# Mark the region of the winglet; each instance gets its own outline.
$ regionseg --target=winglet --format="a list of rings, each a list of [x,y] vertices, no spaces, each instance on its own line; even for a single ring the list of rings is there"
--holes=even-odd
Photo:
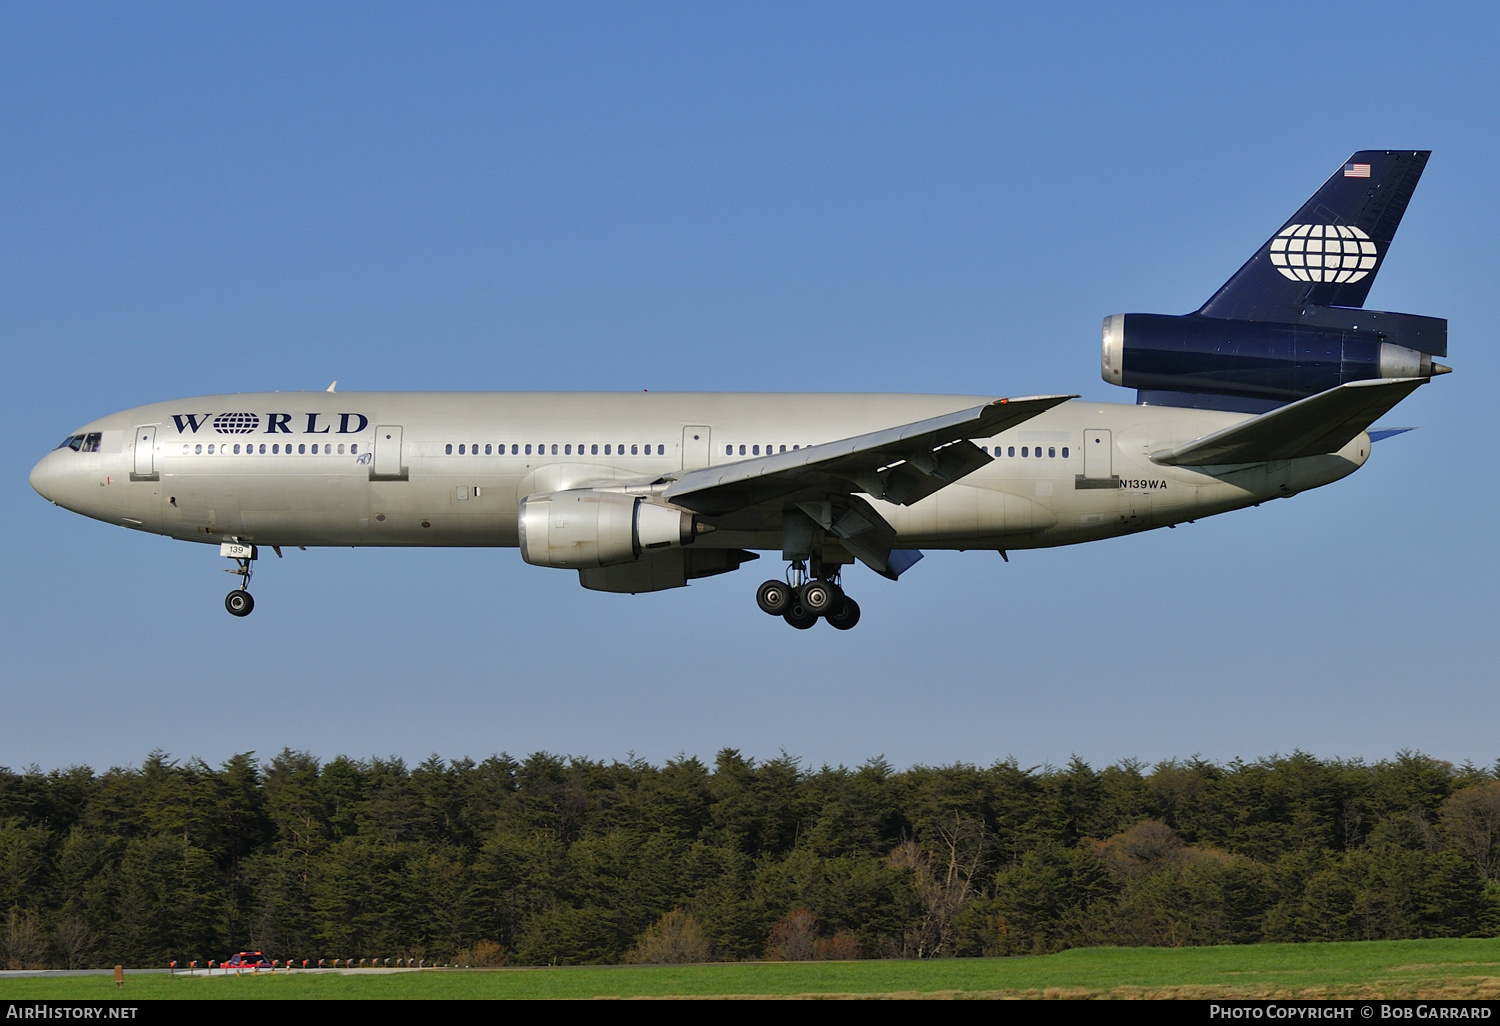
[[[336,390],[337,380],[335,379],[326,390],[329,393],[334,393]]]

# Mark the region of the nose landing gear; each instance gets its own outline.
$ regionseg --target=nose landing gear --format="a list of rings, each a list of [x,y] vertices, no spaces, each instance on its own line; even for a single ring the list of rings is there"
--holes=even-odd
[[[757,589],[756,600],[760,609],[770,615],[782,617],[792,627],[799,630],[809,630],[821,618],[837,630],[848,630],[857,624],[861,613],[858,604],[846,595],[837,583],[838,565],[832,564],[833,573],[810,577],[804,561],[798,560],[791,564],[788,581],[767,580]]]
[[[225,606],[228,612],[235,616],[240,617],[246,616],[253,611],[254,605],[253,597],[246,591],[242,589],[237,589],[229,593],[225,599]]]
[[[240,587],[230,592],[225,599],[225,608],[232,615],[239,617],[247,616],[253,611],[254,601],[248,590],[248,585],[253,572],[252,564],[258,554],[255,546],[236,543],[222,543],[221,548],[221,555],[236,560],[236,568],[224,568],[224,572],[238,575],[241,579]]]

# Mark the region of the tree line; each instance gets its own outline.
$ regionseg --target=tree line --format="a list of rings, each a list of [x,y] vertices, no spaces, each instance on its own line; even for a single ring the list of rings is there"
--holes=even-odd
[[[1173,945],[1485,935],[1500,933],[1500,775],[1407,752],[1377,763],[1295,755],[1219,765],[1199,760],[1023,768],[1013,761],[894,770],[886,761],[813,769],[790,756],[758,761],[726,748],[710,765],[686,756],[661,765],[536,755],[475,760],[319,759],[287,749],[265,763],[242,753],[215,767],[154,752],[137,768],[0,771],[0,963],[12,968],[205,963],[246,947],[276,958],[410,958],[470,964],[548,964],[767,958],[939,957],[1038,953],[1085,945]]]

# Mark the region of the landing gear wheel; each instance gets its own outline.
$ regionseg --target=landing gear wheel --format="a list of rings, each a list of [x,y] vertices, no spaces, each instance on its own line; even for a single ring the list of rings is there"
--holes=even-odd
[[[794,594],[789,585],[782,581],[768,580],[759,587],[756,594],[756,600],[760,609],[769,615],[778,616],[784,615],[792,602]]]
[[[253,597],[246,591],[237,589],[229,593],[225,599],[225,606],[228,612],[237,617],[243,617],[249,615],[254,607]]]
[[[844,597],[841,604],[831,611],[823,615],[829,625],[840,630],[848,630],[852,628],[858,623],[860,616],[860,609],[857,603],[852,599]]]
[[[842,591],[835,585],[823,580],[814,580],[803,585],[799,592],[801,602],[808,612],[816,616],[824,615],[837,606],[843,595]]]
[[[801,601],[795,601],[790,604],[783,616],[786,622],[793,627],[800,630],[807,630],[814,626],[819,618],[818,614],[810,612]]]

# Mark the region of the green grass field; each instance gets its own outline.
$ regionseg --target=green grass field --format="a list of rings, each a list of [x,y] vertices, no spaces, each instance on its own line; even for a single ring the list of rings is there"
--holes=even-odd
[[[287,999],[438,999],[816,996],[917,997],[1283,997],[1500,998],[1500,939],[1478,939],[1155,949],[1081,949],[1050,956],[926,961],[871,961],[828,963],[735,963],[680,967],[591,967],[417,972],[341,975],[330,972],[206,978],[129,975],[122,991],[106,976],[0,979],[0,999],[160,999],[164,998]]]

